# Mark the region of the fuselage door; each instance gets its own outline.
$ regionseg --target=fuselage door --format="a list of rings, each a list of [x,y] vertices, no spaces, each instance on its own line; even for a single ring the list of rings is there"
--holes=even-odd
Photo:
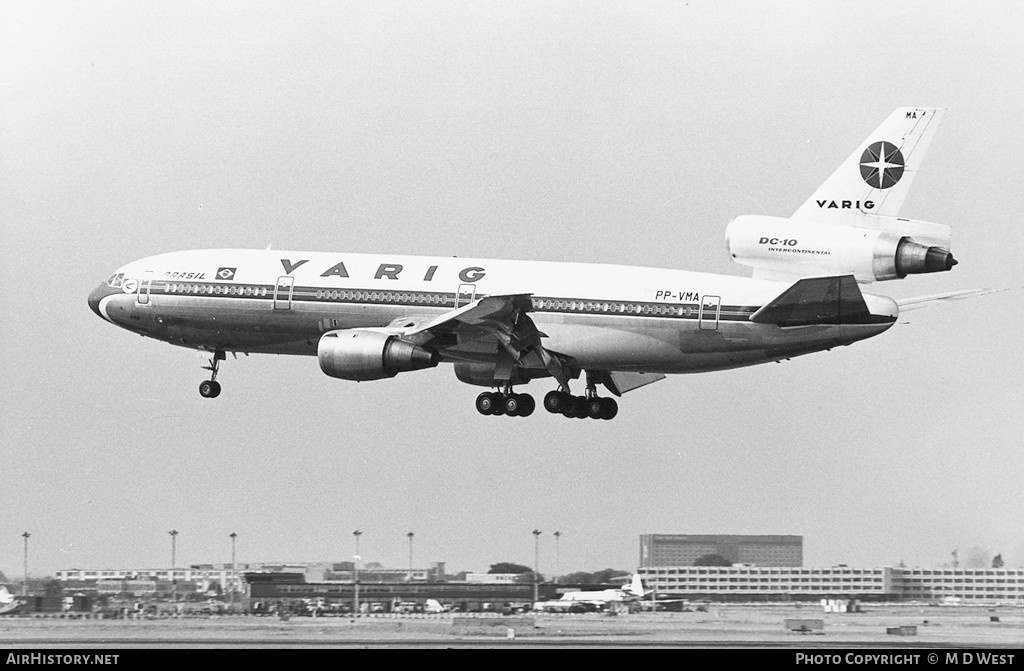
[[[699,318],[699,328],[702,330],[717,330],[720,310],[720,296],[704,295],[702,299]]]
[[[137,302],[141,305],[149,305],[151,282],[152,284],[153,271],[145,271],[141,280],[137,296]]]
[[[475,299],[475,284],[460,284],[455,297],[455,309],[470,303]]]
[[[294,277],[285,275],[278,278],[275,287],[273,308],[276,310],[290,310],[291,304],[294,281]]]

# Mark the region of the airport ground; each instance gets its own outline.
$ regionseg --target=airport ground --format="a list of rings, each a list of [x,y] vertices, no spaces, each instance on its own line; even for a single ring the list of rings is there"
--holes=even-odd
[[[1024,650],[1024,608],[1017,606],[942,606],[874,604],[857,613],[825,613],[819,606],[722,604],[711,606],[707,612],[603,614],[532,614],[508,617],[489,615],[393,615],[349,617],[293,618],[238,616],[173,617],[160,619],[99,620],[38,616],[0,617],[0,647],[16,649],[105,648],[170,648],[475,647],[587,647],[824,648],[1002,648]],[[786,619],[821,620],[821,632],[802,633],[786,630]]]

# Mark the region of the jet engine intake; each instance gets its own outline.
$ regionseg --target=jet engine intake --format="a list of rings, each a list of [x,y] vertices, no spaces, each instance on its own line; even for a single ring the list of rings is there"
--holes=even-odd
[[[318,344],[318,359],[322,371],[329,376],[354,381],[368,381],[394,377],[397,373],[423,369],[437,366],[441,357],[435,352],[406,341],[395,335],[362,329],[329,331],[321,337]]]

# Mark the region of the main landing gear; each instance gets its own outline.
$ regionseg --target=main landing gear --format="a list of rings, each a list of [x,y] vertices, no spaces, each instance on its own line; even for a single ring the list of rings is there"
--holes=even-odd
[[[597,396],[594,388],[588,388],[586,396],[573,396],[562,390],[551,391],[544,397],[544,406],[547,411],[554,414],[561,414],[568,418],[585,418],[609,420],[615,417],[618,411],[617,402],[611,398],[602,398]]]
[[[216,380],[220,362],[226,358],[225,352],[221,350],[217,350],[213,353],[213,357],[209,361],[209,365],[202,368],[211,371],[211,379],[201,383],[199,387],[199,392],[202,397],[207,398],[215,398],[221,393],[221,385]]]
[[[610,420],[615,417],[618,411],[618,404],[614,399],[598,397],[594,388],[589,387],[585,396],[573,396],[566,391],[558,390],[549,392],[544,398],[544,407],[548,412],[562,415],[569,418],[586,418]],[[515,417],[523,417],[531,415],[535,409],[535,403],[531,394],[514,394],[508,386],[504,392],[483,392],[476,398],[476,408],[482,415],[505,415]]]
[[[558,389],[548,392],[544,399],[544,409],[553,414],[558,414],[575,419],[610,419],[618,414],[618,405],[614,399],[602,399],[597,394],[597,385],[595,377],[588,372],[587,377],[587,394],[582,396],[574,396],[566,390]]]
[[[476,408],[482,415],[507,415],[513,417],[525,417],[531,415],[535,409],[535,400],[530,394],[517,394],[512,392],[511,387],[507,387],[505,392],[483,392],[476,398]]]

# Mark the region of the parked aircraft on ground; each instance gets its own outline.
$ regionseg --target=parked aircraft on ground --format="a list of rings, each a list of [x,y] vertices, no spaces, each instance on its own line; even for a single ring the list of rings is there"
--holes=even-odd
[[[620,588],[590,591],[580,590],[563,593],[559,599],[538,602],[534,604],[533,610],[544,612],[574,612],[577,607],[589,606],[595,609],[603,609],[614,603],[624,603],[641,600],[647,593],[643,587],[641,578],[639,574],[633,574],[631,580]]]
[[[619,411],[615,398],[599,396],[599,384],[616,397],[671,374],[713,371],[776,361],[846,345],[880,334],[894,325],[901,305],[909,309],[969,292],[957,292],[897,302],[885,296],[861,293],[860,284],[952,269],[950,227],[897,216],[945,110],[934,108],[901,108],[892,113],[790,217],[740,216],[729,223],[725,235],[731,259],[754,270],[751,278],[655,268],[612,265],[367,254],[227,249],[171,252],[122,265],[87,300],[97,315],[134,333],[209,353],[210,378],[199,386],[202,397],[219,396],[218,368],[228,352],[315,355],[324,374],[346,380],[377,380],[450,362],[459,381],[495,389],[478,395],[475,407],[484,415],[528,416],[536,409],[533,397],[513,390],[539,378],[553,378],[558,386],[543,398],[544,409],[568,417],[610,419]],[[569,388],[579,379],[585,391],[575,396]]]
[[[0,614],[4,614],[12,612],[19,608],[22,602],[17,601],[5,585],[0,585]]]

